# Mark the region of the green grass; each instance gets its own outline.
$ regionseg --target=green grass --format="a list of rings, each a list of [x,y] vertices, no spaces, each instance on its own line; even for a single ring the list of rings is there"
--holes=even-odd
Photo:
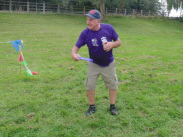
[[[72,48],[75,44],[82,30],[86,28],[86,17],[82,16],[64,15],[4,14],[0,13],[0,42],[3,42],[20,39],[24,41],[24,47],[23,51],[24,57],[28,64],[29,69],[40,73],[36,76],[28,77],[23,64],[20,75],[20,66],[18,60],[19,55],[10,43],[0,43],[0,73],[0,136],[4,137],[9,136],[19,137],[24,136],[30,137],[71,136],[85,136],[96,137],[100,136],[131,137],[133,136],[142,137],[156,136],[161,137],[176,136],[178,137],[183,135],[183,37],[183,23],[172,20],[150,19],[144,19],[113,17],[108,17],[108,23],[113,25],[119,35],[122,42],[122,46],[114,50],[114,54],[116,62],[116,66],[119,82],[119,86],[116,106],[120,112],[120,116],[111,116],[109,112],[109,97],[108,92],[101,77],[99,77],[98,84],[96,90],[96,106],[97,112],[91,116],[85,116],[88,106],[88,102],[84,85],[87,68],[86,61],[73,62],[70,54]],[[88,57],[88,50],[86,46],[80,49],[79,54],[84,57]]]

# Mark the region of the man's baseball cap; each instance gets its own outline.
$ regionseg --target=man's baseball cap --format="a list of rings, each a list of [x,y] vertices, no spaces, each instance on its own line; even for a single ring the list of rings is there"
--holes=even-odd
[[[84,15],[90,16],[88,17],[95,19],[93,18],[100,19],[101,21],[102,17],[101,19],[101,13],[97,10],[93,9],[95,10],[91,10],[86,14]]]

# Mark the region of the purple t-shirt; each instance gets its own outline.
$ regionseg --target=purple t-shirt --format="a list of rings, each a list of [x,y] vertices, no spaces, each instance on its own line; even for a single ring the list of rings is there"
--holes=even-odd
[[[108,51],[109,52],[104,51],[102,43],[103,42],[101,41],[106,39],[108,42],[115,41],[118,39],[118,35],[112,26],[108,24],[101,23],[100,25],[100,29],[98,31],[94,31],[90,30],[87,28],[81,33],[79,38],[76,44],[77,47],[80,48],[86,44],[87,44],[89,51],[89,55],[92,60],[93,58],[93,62],[99,65],[104,67],[105,66],[109,66],[109,65],[114,59],[112,52],[112,50]]]

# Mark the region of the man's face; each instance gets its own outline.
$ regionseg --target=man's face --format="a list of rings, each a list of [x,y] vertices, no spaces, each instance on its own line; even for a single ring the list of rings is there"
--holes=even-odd
[[[87,21],[88,29],[95,31],[96,31],[100,28],[98,28],[100,23],[100,20],[91,18],[87,16]]]

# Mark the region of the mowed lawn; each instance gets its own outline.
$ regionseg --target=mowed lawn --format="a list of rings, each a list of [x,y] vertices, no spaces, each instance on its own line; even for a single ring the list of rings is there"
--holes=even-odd
[[[21,39],[24,41],[23,54],[30,70],[40,73],[36,76],[27,76],[25,67],[22,64],[20,72],[20,64],[18,61],[19,53],[17,53],[11,43],[0,43],[0,136],[5,137],[11,136],[16,137],[80,137],[154,137],[170,137],[174,136],[179,137],[183,136],[183,23],[175,20],[149,19],[143,19],[119,17],[108,17],[108,23],[114,26],[122,42],[122,46],[113,50],[119,83],[118,93],[116,106],[119,111],[120,115],[116,116],[111,116],[109,109],[109,94],[101,77],[99,77],[96,90],[96,114],[87,117],[85,114],[88,108],[88,103],[84,83],[86,77],[87,67],[87,62],[82,60],[74,62],[71,57],[71,49],[75,44],[82,30],[86,28],[86,17],[78,15],[66,15],[16,14],[0,13],[0,42],[11,41]],[[87,46],[80,48],[79,54],[83,57],[89,57]]]

